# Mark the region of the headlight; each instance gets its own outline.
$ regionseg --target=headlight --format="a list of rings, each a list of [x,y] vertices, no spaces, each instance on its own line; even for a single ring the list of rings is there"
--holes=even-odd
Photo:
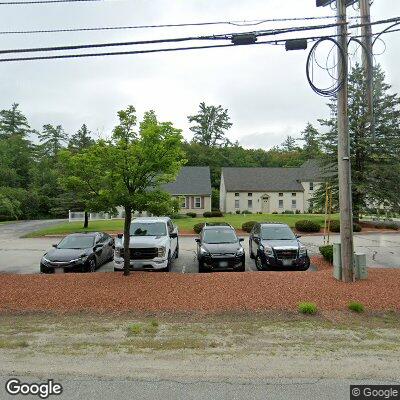
[[[200,253],[203,255],[209,254],[209,253],[205,248],[201,247],[200,248]]]
[[[266,246],[260,246],[260,248],[263,252],[264,250],[265,255],[270,256],[274,256],[274,253],[272,247]]]
[[[166,247],[162,246],[163,247],[159,247],[158,250],[158,257],[161,258],[165,257],[166,251]]]
[[[44,255],[42,258],[42,260],[45,262],[49,263],[52,261],[48,260]]]
[[[306,247],[302,245],[301,247],[300,245],[299,252],[299,256],[305,256],[307,255],[307,251]]]
[[[244,250],[241,246],[241,248],[239,248],[236,254],[238,256],[242,256],[244,254]]]

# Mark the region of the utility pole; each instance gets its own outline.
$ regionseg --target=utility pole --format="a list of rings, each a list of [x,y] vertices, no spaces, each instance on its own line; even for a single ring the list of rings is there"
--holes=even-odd
[[[362,65],[365,72],[366,88],[366,100],[370,126],[371,136],[373,140],[375,137],[375,130],[373,100],[373,65],[372,42],[372,33],[370,9],[370,0],[360,0],[360,8],[361,24],[366,24],[361,27],[362,37],[361,39],[364,46],[362,54]]]
[[[337,0],[338,40],[344,54],[344,59],[339,49],[338,52],[338,79],[342,79],[344,83],[337,94],[338,132],[338,166],[339,188],[340,220],[341,251],[342,271],[342,280],[345,282],[354,282],[354,276],[353,272],[354,260],[353,233],[352,199],[351,186],[351,171],[350,148],[348,111],[348,37],[346,0]]]

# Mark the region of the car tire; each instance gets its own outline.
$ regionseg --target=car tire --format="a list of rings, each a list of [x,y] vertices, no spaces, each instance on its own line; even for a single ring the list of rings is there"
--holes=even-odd
[[[198,271],[199,273],[203,273],[205,272],[204,263],[200,261],[199,260],[198,267]]]
[[[252,245],[250,239],[249,242],[249,255],[250,259],[255,259],[254,253],[253,253],[252,249]]]
[[[243,260],[240,267],[239,267],[238,271],[241,272],[245,272],[245,259],[243,259]]]
[[[261,257],[258,254],[255,259],[255,263],[257,270],[261,271],[264,270],[264,267],[262,263]]]
[[[164,272],[169,272],[171,271],[172,261],[171,253],[169,251],[168,258],[167,267],[162,270]]]
[[[175,252],[175,259],[178,259],[179,255],[179,242],[177,242],[177,246]]]
[[[89,273],[95,272],[97,268],[96,258],[92,258],[88,261],[87,270],[85,270]]]
[[[305,266],[299,268],[300,271],[307,271],[310,267],[310,260],[308,260]]]

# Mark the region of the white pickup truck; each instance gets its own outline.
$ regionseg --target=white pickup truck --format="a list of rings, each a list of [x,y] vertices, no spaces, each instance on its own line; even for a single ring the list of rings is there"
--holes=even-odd
[[[179,252],[178,230],[169,217],[141,217],[133,220],[130,229],[130,266],[131,270],[137,269],[146,270],[159,270],[170,271],[173,258],[178,258]],[[124,253],[123,244],[124,240],[123,235],[119,235],[115,241],[114,268],[115,271],[121,271],[124,267]]]

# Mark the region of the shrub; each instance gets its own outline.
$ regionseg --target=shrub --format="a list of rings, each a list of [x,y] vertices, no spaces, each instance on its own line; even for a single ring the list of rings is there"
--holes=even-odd
[[[330,227],[330,231],[335,233],[339,233],[340,231],[340,221],[338,220],[333,220],[335,221],[331,221]],[[356,223],[354,223],[353,226],[353,231],[356,232],[361,232],[362,229],[360,224]]]
[[[279,212],[276,211],[272,212],[272,214],[279,214],[277,213]]]
[[[248,210],[244,210],[243,212],[242,210],[242,214],[252,214],[252,212]]]
[[[389,229],[398,230],[400,229],[400,225],[395,222],[387,221],[375,221],[371,222],[364,222],[364,225],[367,226],[371,226],[377,229]]]
[[[295,214],[301,214],[301,211],[297,209],[295,212]]]
[[[325,260],[331,263],[333,263],[333,245],[327,245],[319,247],[319,250],[321,254]]]
[[[319,232],[321,228],[320,224],[310,220],[299,220],[301,221],[297,221],[295,225],[296,230],[300,231],[301,232]]]
[[[299,303],[298,308],[301,313],[306,314],[312,315],[316,314],[317,310],[317,307],[315,303],[307,302],[301,302],[303,303]]]
[[[248,221],[242,224],[242,230],[249,233],[253,228],[254,226],[257,222],[258,221]]]
[[[202,230],[205,224],[206,223],[197,223],[199,224],[195,224],[193,228],[193,229],[195,232],[195,233],[199,234]]]
[[[348,304],[348,309],[354,312],[358,313],[362,313],[364,310],[364,305],[362,303],[353,301]]]
[[[240,210],[236,210],[235,213],[237,214],[241,214]]]
[[[281,213],[283,214],[294,214],[294,211],[290,210],[286,210]]]
[[[334,220],[336,221],[331,221],[330,226],[330,231],[333,232],[337,233],[340,232],[340,221]]]
[[[223,217],[223,213],[221,211],[217,210],[209,212],[207,212],[203,213],[203,217],[208,218],[219,217]]]
[[[188,217],[195,218],[197,217],[197,214],[193,212],[189,212],[186,214]]]

